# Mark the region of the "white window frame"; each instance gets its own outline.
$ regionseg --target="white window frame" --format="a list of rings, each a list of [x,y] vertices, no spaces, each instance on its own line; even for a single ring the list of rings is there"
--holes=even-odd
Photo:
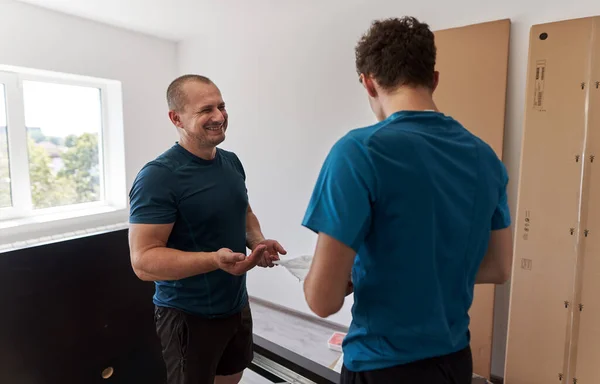
[[[29,168],[28,151],[18,150],[18,148],[27,148],[27,134],[25,129],[23,100],[20,93],[17,76],[4,72],[0,72],[0,83],[4,84],[5,97],[6,119],[9,159],[10,183],[12,207],[0,208],[0,216],[3,221],[7,219],[13,219],[17,217],[25,217],[27,211],[31,209],[30,205],[31,201],[31,193],[28,166]],[[23,126],[23,130],[18,128]],[[27,173],[22,171],[27,169]],[[22,174],[16,178],[17,174]]]
[[[81,229],[87,226],[109,225],[121,222],[126,218],[127,199],[125,181],[125,162],[121,83],[117,81],[21,68],[0,66],[0,83],[5,84],[6,107],[8,134],[12,207],[0,208],[0,244],[9,242],[26,240],[34,235],[51,235],[62,232]],[[100,92],[102,123],[99,141],[101,145],[99,156],[100,168],[102,174],[101,201],[40,209],[33,209],[31,199],[31,190],[29,176],[29,161],[27,147],[27,135],[24,118],[23,81],[35,81],[98,88]],[[52,222],[52,231],[48,229],[48,222]]]

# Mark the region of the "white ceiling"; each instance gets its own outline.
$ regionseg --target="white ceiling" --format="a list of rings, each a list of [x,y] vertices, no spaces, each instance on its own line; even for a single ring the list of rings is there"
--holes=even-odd
[[[194,15],[200,14],[205,16],[215,11],[208,0],[166,0],[19,0],[19,1],[80,17],[172,40],[178,40],[187,36],[194,25]],[[211,2],[216,4],[219,0]]]
[[[264,17],[280,17],[284,14],[291,15],[303,11],[320,12],[340,6],[338,0],[181,0],[17,0],[22,2],[73,15],[119,27],[177,41],[193,35],[212,32],[214,28],[225,27],[231,28],[236,26],[236,20],[241,21],[246,24],[250,19]],[[342,0],[346,8],[351,4],[363,3],[368,0]]]

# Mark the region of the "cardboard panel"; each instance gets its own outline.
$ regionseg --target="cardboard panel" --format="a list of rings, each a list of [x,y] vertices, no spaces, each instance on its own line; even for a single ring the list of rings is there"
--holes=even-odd
[[[590,54],[593,19],[588,18],[533,26],[531,29],[524,130],[517,214],[515,222],[515,254],[513,269],[505,378],[506,384],[542,384],[568,381],[568,349],[573,309],[578,307],[575,302],[574,287],[577,263],[582,172],[585,161],[582,157],[586,126],[587,80],[589,76]]]
[[[491,145],[498,155],[502,154],[504,130],[510,29],[510,20],[502,20],[435,32],[436,43],[438,50],[437,69],[440,73],[440,83],[435,93],[435,100],[440,110],[461,122],[465,127]],[[494,285],[476,286],[474,302],[470,312],[471,318],[471,331],[474,366],[475,373],[489,378],[491,367],[491,352],[493,325]]]
[[[579,294],[574,319],[573,341],[572,346],[570,371],[573,378],[568,381],[580,383],[600,383],[600,321],[600,301],[598,297],[600,290],[600,158],[596,158],[600,153],[600,18],[596,18],[594,22],[594,31],[590,81],[588,83],[589,104],[586,143],[583,201],[582,210],[581,255],[578,267],[578,284]]]

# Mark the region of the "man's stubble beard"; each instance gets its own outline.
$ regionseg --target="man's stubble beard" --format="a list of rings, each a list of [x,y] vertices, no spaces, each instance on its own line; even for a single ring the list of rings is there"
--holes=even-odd
[[[217,138],[210,138],[208,134],[204,136],[202,141],[208,146],[215,147],[225,141],[227,128],[228,128],[228,122],[226,121],[221,125],[222,129],[221,137]]]

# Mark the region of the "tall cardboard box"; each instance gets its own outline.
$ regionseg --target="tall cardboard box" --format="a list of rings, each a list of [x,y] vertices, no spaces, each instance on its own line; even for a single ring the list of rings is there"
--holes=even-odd
[[[598,237],[594,240],[592,225],[598,226],[598,203],[592,200],[600,198],[599,171],[594,172],[593,152],[598,146],[598,116],[592,110],[598,110],[598,87],[593,79],[598,73],[597,42],[599,38],[600,18],[584,18],[532,26],[530,36],[525,119],[517,213],[515,223],[515,254],[513,266],[505,376],[506,384],[599,383],[600,338],[598,334],[600,301],[588,298],[599,292],[598,275],[600,264],[589,252],[598,252]],[[586,376],[587,381],[581,381],[581,375]],[[589,308],[583,301],[587,297]]]
[[[501,158],[502,154],[505,120],[506,94],[510,32],[511,21],[506,19],[434,32],[438,51],[437,69],[440,73],[440,83],[434,94],[435,102],[441,111],[462,123],[465,127],[488,143]],[[475,373],[490,378],[494,303],[494,285],[476,286],[474,301],[470,311],[471,321],[470,331]]]

